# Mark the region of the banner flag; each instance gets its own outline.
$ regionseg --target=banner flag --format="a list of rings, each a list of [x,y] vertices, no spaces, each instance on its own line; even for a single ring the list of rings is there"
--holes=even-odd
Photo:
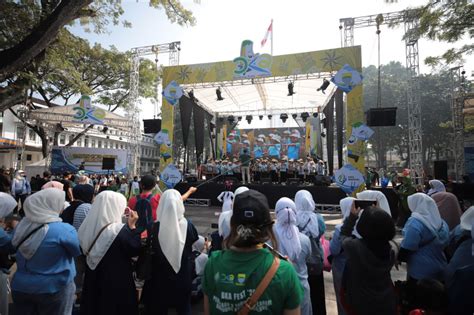
[[[261,42],[261,48],[262,46],[263,48],[266,43],[270,34],[273,32],[273,19],[272,19],[270,24],[268,28],[264,38]]]

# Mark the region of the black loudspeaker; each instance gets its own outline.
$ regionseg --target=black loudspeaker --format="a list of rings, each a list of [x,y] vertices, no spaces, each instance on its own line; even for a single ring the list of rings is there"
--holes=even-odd
[[[289,185],[293,185],[295,186],[300,185],[300,181],[301,182],[299,178],[290,178],[287,180],[288,184]]]
[[[161,119],[145,119],[143,120],[144,126],[144,132],[145,134],[149,134],[158,133],[161,129]]]
[[[384,108],[376,108],[368,109],[370,110],[366,113],[367,123],[368,126],[395,126],[396,124],[396,112],[397,108],[395,107],[388,107]]]
[[[442,160],[438,161],[434,161],[434,178],[437,179],[447,181],[448,179],[448,164],[446,160]]]
[[[115,168],[115,158],[103,158],[102,161],[102,170],[114,170]]]
[[[263,177],[260,179],[260,183],[263,184],[272,184],[272,182],[271,177]]]
[[[197,177],[193,175],[186,175],[185,177],[185,181],[188,183],[196,183],[197,181]]]

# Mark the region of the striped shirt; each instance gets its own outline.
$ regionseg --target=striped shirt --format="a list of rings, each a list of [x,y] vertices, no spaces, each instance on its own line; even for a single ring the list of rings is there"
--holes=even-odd
[[[88,203],[83,203],[77,207],[74,214],[73,225],[76,230],[79,230],[79,228],[86,217],[91,208],[92,205]]]

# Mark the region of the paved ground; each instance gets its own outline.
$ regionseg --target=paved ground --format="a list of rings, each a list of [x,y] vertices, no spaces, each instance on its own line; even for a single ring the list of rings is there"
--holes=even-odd
[[[211,223],[217,223],[218,215],[220,212],[220,208],[214,207],[193,207],[187,206],[185,216],[192,221],[192,222],[196,227],[200,235],[206,236],[213,232],[215,229],[211,228]],[[332,272],[324,272],[326,301],[326,309],[328,315],[337,315],[337,310],[336,301],[332,279]],[[341,215],[338,213],[323,213],[327,229],[325,235],[328,240],[331,237],[336,225],[341,223]],[[406,276],[406,270],[404,265],[398,270],[392,270],[392,279],[395,280],[404,279]],[[202,304],[193,305],[193,314],[203,314],[202,309]],[[400,235],[397,235],[396,239],[400,239]]]

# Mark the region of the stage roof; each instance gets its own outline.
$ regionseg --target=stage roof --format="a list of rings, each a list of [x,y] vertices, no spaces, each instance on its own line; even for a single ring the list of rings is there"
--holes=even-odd
[[[270,78],[244,82],[245,81],[235,81],[230,83],[222,84],[207,85],[203,87],[197,84],[190,86],[184,86],[185,91],[189,92],[192,88],[195,97],[209,110],[220,115],[261,115],[287,113],[318,112],[318,108],[323,108],[329,100],[335,87],[332,83],[327,89],[325,94],[317,90],[323,82],[323,76],[319,77],[307,77],[294,81],[294,96],[288,96],[288,84],[290,80],[281,78]],[[222,97],[225,99],[217,102],[216,91],[217,86],[221,86]]]

